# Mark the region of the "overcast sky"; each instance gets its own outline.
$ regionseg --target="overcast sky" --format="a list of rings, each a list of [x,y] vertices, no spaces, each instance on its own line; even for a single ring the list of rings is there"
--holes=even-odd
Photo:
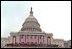
[[[1,37],[6,37],[10,35],[9,33],[13,31],[13,32],[17,32],[22,28],[22,24],[23,24],[25,20],[29,15],[30,9],[32,5],[33,10],[33,14],[36,19],[37,19],[41,26],[40,26],[42,30],[46,32],[47,33],[53,33],[53,37],[56,38],[60,38],[61,40],[61,38],[65,40],[70,40],[71,38],[71,1],[1,1]]]

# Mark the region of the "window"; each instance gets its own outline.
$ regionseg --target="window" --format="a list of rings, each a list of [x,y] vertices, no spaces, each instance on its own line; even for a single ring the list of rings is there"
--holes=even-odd
[[[29,44],[29,42],[26,43]]]
[[[71,47],[70,45],[69,47]]]
[[[24,44],[24,42],[20,42],[23,44]]]
[[[42,42],[39,43],[42,44]]]
[[[50,38],[49,36],[48,38]]]
[[[37,42],[34,43],[37,44]]]
[[[33,44],[33,42],[30,43]]]
[[[40,35],[40,40],[42,36],[43,35]]]
[[[31,35],[31,39],[33,36],[34,35]]]
[[[40,46],[42,46],[42,42],[40,42]]]

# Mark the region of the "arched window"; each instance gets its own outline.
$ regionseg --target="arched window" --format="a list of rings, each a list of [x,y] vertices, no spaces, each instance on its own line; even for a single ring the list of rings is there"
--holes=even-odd
[[[13,42],[15,45],[16,41],[16,36],[13,36],[12,40],[12,44]]]

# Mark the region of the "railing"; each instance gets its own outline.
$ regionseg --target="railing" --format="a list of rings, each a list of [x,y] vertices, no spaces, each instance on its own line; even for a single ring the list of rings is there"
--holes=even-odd
[[[19,43],[14,44],[10,43],[12,44],[7,44],[6,47],[17,47],[21,48],[19,47],[26,48],[58,48],[58,45],[51,45],[53,44],[49,45],[39,44],[33,44],[21,43],[17,44]]]

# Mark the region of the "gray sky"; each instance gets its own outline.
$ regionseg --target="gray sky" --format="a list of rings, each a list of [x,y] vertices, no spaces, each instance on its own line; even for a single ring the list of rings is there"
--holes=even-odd
[[[13,32],[17,32],[21,29],[22,25],[25,20],[29,15],[30,9],[32,5],[33,11],[34,18],[35,16],[36,18],[40,24],[43,31],[45,31],[47,33],[53,33],[53,37],[55,38],[59,38],[62,39],[60,38],[67,40],[71,39],[71,2],[69,1],[1,1],[1,37],[6,37],[10,35],[9,33],[13,31]]]

